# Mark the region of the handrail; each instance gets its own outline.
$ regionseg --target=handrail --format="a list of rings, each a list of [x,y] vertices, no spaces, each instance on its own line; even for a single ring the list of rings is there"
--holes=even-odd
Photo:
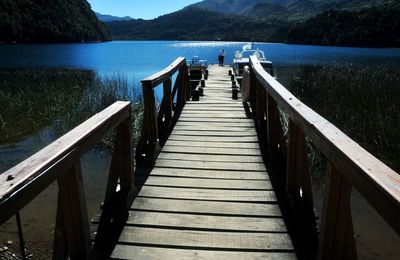
[[[133,155],[131,131],[131,107],[129,102],[123,102],[119,101],[89,119],[32,156],[0,175],[0,225],[6,221],[32,200],[57,179],[59,187],[56,230],[55,239],[55,248],[58,240],[67,241],[68,254],[71,259],[84,259],[89,257],[90,247],[89,227],[80,169],[80,159],[82,155],[95,146],[110,131],[117,127],[116,142],[114,148],[103,213],[107,211],[117,193],[126,195],[133,191]],[[98,236],[103,235],[99,224]],[[118,179],[120,183],[117,191]]]
[[[331,178],[329,194],[326,198],[325,208],[322,221],[322,232],[320,240],[320,258],[327,254],[327,243],[332,247],[335,242],[331,238],[327,238],[332,231],[327,225],[340,220],[332,218],[331,212],[333,207],[341,208],[345,204],[349,203],[349,197],[336,199],[337,206],[332,205],[333,197],[342,191],[346,196],[350,196],[351,184],[355,186],[368,201],[396,232],[400,234],[400,175],[391,169],[342,132],[338,128],[300,101],[275,79],[264,70],[256,57],[252,56],[250,60],[252,69],[251,74],[252,88],[256,88],[253,95],[258,120],[261,125],[266,125],[268,144],[280,147],[281,153],[285,155],[287,149],[287,187],[293,198],[300,195],[299,188],[304,194],[304,189],[309,189],[309,183],[309,176],[304,176],[306,171],[306,159],[304,149],[304,135],[308,136],[312,141],[327,157]],[[288,148],[282,137],[283,135],[279,120],[276,120],[276,115],[269,115],[277,112],[277,104],[289,115],[289,141]],[[347,211],[343,216],[350,213],[345,209],[339,215]],[[263,124],[264,114],[268,120]],[[303,169],[293,169],[298,166]],[[336,186],[340,190],[333,190]],[[351,222],[351,218],[345,223]],[[274,136],[269,135],[274,132]],[[342,179],[337,179],[339,175]]]
[[[173,124],[173,117],[182,109],[186,102],[191,96],[191,89],[185,57],[179,57],[166,68],[142,80],[142,85],[144,100],[144,114],[141,138],[138,144],[136,156],[139,161],[144,161],[150,164],[154,162],[160,150],[160,142],[163,142],[170,131]],[[163,98],[159,108],[159,112],[157,113],[154,90],[159,84],[163,84]],[[178,71],[179,72],[172,90],[172,75]]]
[[[177,70],[185,64],[186,64],[186,61],[184,57],[179,57],[167,67],[164,69],[146,78],[141,81],[143,83],[150,83],[149,85],[153,86],[151,87],[153,88],[169,79]]]

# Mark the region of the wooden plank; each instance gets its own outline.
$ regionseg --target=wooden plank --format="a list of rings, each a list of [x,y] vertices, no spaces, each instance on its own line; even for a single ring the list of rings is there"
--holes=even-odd
[[[151,245],[165,245],[177,247],[213,249],[239,249],[259,251],[282,250],[292,251],[293,247],[290,238],[287,234],[276,233],[230,232],[212,232],[202,231],[180,230],[133,227],[125,227],[120,236],[119,242],[130,244]]]
[[[251,149],[259,149],[259,144],[257,143],[243,143],[231,142],[233,143],[225,142],[208,142],[182,141],[168,140],[165,145],[168,146],[176,146],[185,147],[183,146],[192,147],[205,147],[212,148],[210,147],[219,148],[232,148]]]
[[[239,180],[217,179],[193,178],[170,177],[158,176],[150,176],[146,181],[145,186],[157,186],[176,187],[197,188],[220,189],[230,189],[253,190],[272,190],[272,186],[270,182],[266,180]]]
[[[182,121],[178,121],[175,126],[175,127],[180,126],[197,126],[201,125],[214,126],[221,126],[230,127],[235,126],[233,127],[249,128],[253,128],[255,127],[253,122],[239,122],[235,123],[227,122],[206,122],[208,123],[200,122],[194,122]]]
[[[226,132],[245,133],[254,132],[253,128],[246,127],[246,128],[234,126],[233,125],[229,127],[230,126],[219,126],[206,124],[202,124],[194,123],[196,124],[186,125],[176,125],[174,128],[175,131],[179,130],[180,131],[214,131],[218,133],[221,132]]]
[[[253,136],[233,137],[235,136],[229,137],[209,136],[193,136],[181,135],[171,134],[168,140],[186,141],[190,141],[211,142],[226,142],[233,143],[231,142],[246,143],[258,143],[258,139],[257,136]]]
[[[233,216],[242,216],[265,217],[281,217],[282,215],[278,205],[276,204],[250,203],[230,202],[208,201],[178,200],[174,199],[152,198],[137,197],[131,207],[132,210],[136,210],[160,212],[165,212],[176,213],[212,215]]]
[[[131,211],[127,221],[127,225],[161,228],[166,227],[170,228],[187,229],[207,230],[214,231],[230,231],[253,232],[266,232],[264,233],[273,232],[287,232],[286,227],[282,218],[245,217],[229,216],[217,216],[190,214],[182,214],[158,212]]]
[[[235,155],[219,155],[201,154],[179,153],[162,152],[158,157],[160,159],[182,160],[191,161],[198,161],[221,162],[243,162],[248,163],[253,162],[260,163],[264,162],[261,156],[247,156],[239,155],[241,156]],[[188,149],[191,150],[190,146]]]
[[[244,202],[253,202],[276,203],[276,199],[275,195],[273,191],[263,191],[241,190],[218,190],[214,189],[182,188],[160,187],[143,186],[139,194],[140,197],[162,198],[179,199],[201,200],[214,201],[221,201]]]
[[[176,135],[180,135],[199,136],[215,136],[228,137],[232,136],[234,137],[238,137],[245,136],[243,137],[253,136],[257,136],[257,134],[255,130],[251,130],[246,132],[225,132],[221,131],[217,132],[211,131],[186,131],[180,130],[176,129],[178,130],[173,130],[173,134]]]
[[[220,148],[214,147],[210,148],[204,147],[192,147],[168,146],[164,146],[162,152],[181,153],[203,154],[217,154],[224,155],[253,156],[261,156],[261,154],[260,149],[252,149],[230,148]]]
[[[224,170],[248,171],[267,171],[263,163],[235,163],[229,162],[231,163],[221,162],[213,162],[191,161],[181,161],[175,160],[159,159],[156,163],[156,167],[180,168],[187,169],[201,169]]]
[[[191,106],[185,106],[184,110],[185,112],[196,111],[200,112],[201,111],[211,112],[220,111],[220,112],[225,111],[231,111],[229,112],[236,111],[234,112],[238,111],[239,113],[244,111],[243,107],[235,106],[237,107],[228,107],[224,106],[220,107],[210,106],[199,106],[195,107]]]
[[[183,117],[179,118],[179,122],[224,122],[233,123],[231,124],[246,122],[253,123],[253,120],[248,118],[241,118],[241,119],[234,117],[236,118],[216,118],[205,116],[203,117]]]
[[[151,173],[152,176],[156,175],[163,176],[194,178],[222,179],[229,179],[234,180],[232,179],[245,180],[268,180],[269,178],[266,172],[255,172],[247,171],[249,172],[239,171],[210,170],[188,169],[170,168],[166,168],[154,167]]]
[[[155,247],[150,247],[126,245],[117,244],[111,258],[114,259],[157,259],[161,260],[168,259],[177,259],[177,255],[181,259],[190,259],[207,260],[211,259],[226,260],[259,259],[280,260],[284,259],[291,260],[297,259],[295,253],[266,252],[249,252],[231,251],[199,250],[179,249]]]
[[[183,112],[180,116],[180,118],[219,118],[238,119],[247,119],[248,117],[243,113],[238,113],[236,114],[231,112],[223,113],[189,113]]]

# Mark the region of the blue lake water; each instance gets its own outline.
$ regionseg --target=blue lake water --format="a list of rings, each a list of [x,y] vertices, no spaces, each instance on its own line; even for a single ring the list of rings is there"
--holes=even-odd
[[[173,41],[114,41],[113,42],[86,44],[0,44],[0,68],[40,68],[47,67],[92,69],[100,75],[121,75],[133,81],[134,86],[139,86],[140,80],[168,66],[176,57],[181,56],[191,59],[195,55],[212,63],[217,63],[217,56],[221,49],[226,49],[226,63],[231,64],[235,51],[243,49],[244,42],[207,42]],[[281,67],[301,67],[307,65],[353,64],[358,65],[400,65],[400,49],[387,49],[353,48],[295,45],[272,43],[254,43],[253,47],[264,51],[268,59],[272,61],[278,72],[278,77],[283,80]],[[56,138],[49,129],[44,129],[40,134],[30,137],[16,144],[0,145],[0,173]],[[159,93],[163,88],[158,88]]]
[[[105,43],[83,44],[36,44],[32,45],[22,44],[0,44],[0,68],[53,67],[66,67],[92,69],[100,73],[118,73],[135,77],[141,79],[163,68],[179,56],[183,56],[189,59],[195,55],[212,63],[217,63],[217,55],[223,47],[226,52],[226,63],[231,63],[235,51],[241,49],[244,43],[240,42],[192,42],[170,41],[114,41]],[[312,46],[280,44],[272,43],[254,43],[254,47],[263,50],[269,59],[277,66],[294,66],[328,64],[343,64],[347,63],[358,64],[400,64],[400,49],[383,49],[355,48]]]

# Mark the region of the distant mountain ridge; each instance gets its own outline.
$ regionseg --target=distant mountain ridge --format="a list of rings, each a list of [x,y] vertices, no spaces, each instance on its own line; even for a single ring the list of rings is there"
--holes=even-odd
[[[109,15],[107,14],[103,14],[96,12],[94,12],[99,20],[103,22],[121,21],[123,21],[132,20],[133,18],[129,16],[122,17]]]
[[[93,42],[110,40],[111,38],[107,29],[97,18],[86,0],[54,0],[50,1],[40,0],[0,0],[0,42],[46,42],[50,43],[61,42]]]
[[[190,5],[190,7],[196,7],[227,14],[235,14],[267,18],[277,18],[293,20],[305,19],[316,14],[333,9],[336,10],[360,10],[360,9],[391,2],[393,0],[204,0],[204,1]]]
[[[226,6],[226,13],[211,10],[203,6],[191,5],[179,11],[150,20],[136,19],[125,21],[106,23],[114,39],[135,40],[208,40],[274,42],[280,42],[302,44],[377,47],[400,47],[400,0],[378,0],[374,1],[342,0],[332,1],[326,0],[318,1],[318,6],[324,6],[324,2],[330,5],[334,2],[335,6],[344,7],[344,9],[324,11],[308,17],[310,8],[315,11],[316,1],[299,0],[295,1],[286,1],[286,6],[276,4],[276,0],[257,0],[253,1],[245,0],[241,1],[232,0],[233,6]],[[198,4],[210,3],[221,4],[229,0],[206,0]],[[247,10],[240,14],[231,14],[239,7]],[[356,2],[368,7],[356,6]],[[295,8],[296,12],[291,12],[289,8]]]

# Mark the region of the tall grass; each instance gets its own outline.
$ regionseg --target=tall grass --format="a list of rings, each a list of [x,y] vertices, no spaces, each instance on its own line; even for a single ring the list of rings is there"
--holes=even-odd
[[[335,66],[311,67],[306,68],[303,75],[295,79],[290,86],[291,91],[305,103],[338,127],[367,150],[391,167],[400,172],[400,101],[400,69],[395,67],[375,66],[356,67],[348,65],[343,67]],[[320,157],[319,153],[314,152],[314,166],[321,162],[315,157]]]
[[[19,141],[25,137],[33,134],[46,127],[51,126],[58,136],[68,131],[90,117],[118,100],[128,100],[132,102],[132,121],[135,135],[139,135],[143,111],[142,101],[140,93],[133,91],[134,95],[128,95],[129,89],[134,87],[125,77],[118,75],[107,77],[99,77],[94,71],[71,69],[16,69],[14,70],[4,70],[0,71],[0,122],[0,144]],[[112,143],[106,139],[106,143]]]

